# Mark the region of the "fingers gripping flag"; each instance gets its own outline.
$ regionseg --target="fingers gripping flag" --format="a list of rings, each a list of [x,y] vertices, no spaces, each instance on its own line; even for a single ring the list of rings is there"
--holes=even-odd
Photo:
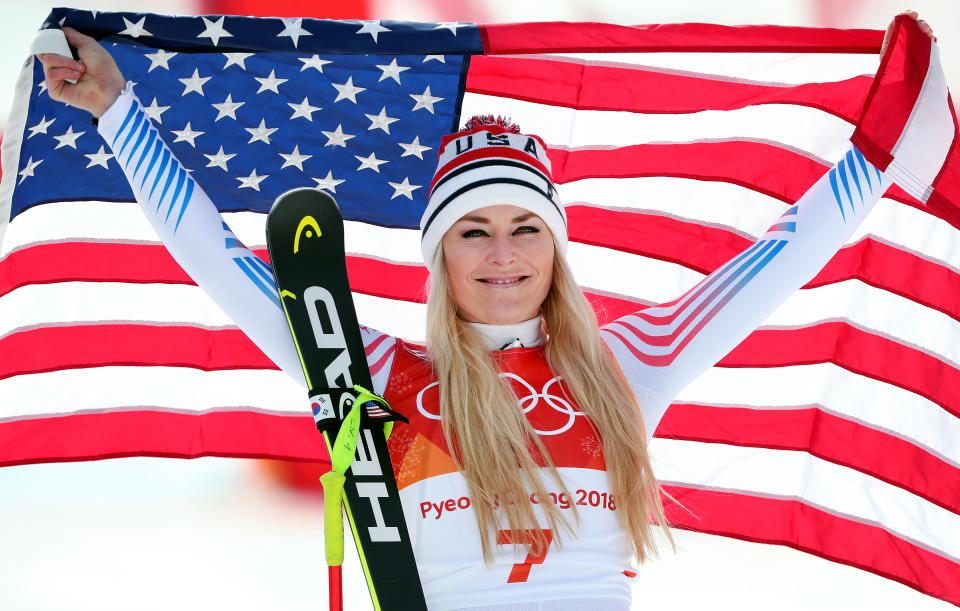
[[[955,122],[944,87],[936,87],[936,50],[902,22],[874,81],[881,33],[760,26],[737,28],[696,24],[627,27],[598,24],[517,24],[490,26],[225,17],[179,17],[56,9],[49,19],[98,37],[113,54],[161,136],[224,216],[224,244],[247,243],[265,263],[264,214],[276,196],[294,187],[315,186],[335,193],[347,220],[348,267],[363,323],[412,340],[423,339],[423,268],[417,230],[441,136],[457,127],[461,115],[502,113],[547,142],[560,198],[568,208],[571,265],[603,323],[646,304],[669,302],[747,247],[775,223],[788,221],[792,203],[846,152],[850,136],[870,162],[904,178],[821,272],[730,354],[682,393],[664,416],[651,446],[661,480],[692,513],[671,505],[669,518],[680,527],[793,547],[875,572],[960,604],[960,241],[956,212]],[[38,63],[29,60],[18,84],[19,100],[6,129],[0,190],[0,465],[149,454],[182,457],[217,455],[326,460],[301,389],[261,353],[175,264],[143,218],[114,156],[86,115],[49,99]],[[919,127],[934,130],[919,163],[900,133]],[[940,106],[940,113],[914,112],[917,101]],[[935,114],[942,127],[921,127],[918,118]],[[242,262],[251,272],[268,273],[257,261]]]
[[[908,17],[900,16],[876,77],[867,95],[861,117],[852,140],[874,165],[889,172],[909,194],[942,214],[956,227],[960,228],[960,140],[955,113],[940,63],[938,47]]]

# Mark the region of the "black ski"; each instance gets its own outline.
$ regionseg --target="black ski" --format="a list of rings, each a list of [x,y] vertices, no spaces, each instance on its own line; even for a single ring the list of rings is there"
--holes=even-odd
[[[371,380],[347,277],[341,214],[333,198],[325,192],[312,189],[299,189],[283,194],[274,204],[268,216],[266,230],[269,251],[277,285],[307,380],[314,417],[330,448],[340,423],[353,401],[355,384],[372,391]],[[418,610],[426,607],[383,431],[383,420],[375,421],[364,412],[353,464],[346,473],[344,501],[375,610]],[[376,413],[383,415],[384,409],[373,409]]]

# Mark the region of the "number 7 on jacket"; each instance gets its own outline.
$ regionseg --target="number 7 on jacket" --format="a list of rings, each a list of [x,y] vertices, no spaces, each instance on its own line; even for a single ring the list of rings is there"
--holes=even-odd
[[[523,562],[514,564],[507,581],[509,583],[526,582],[533,564],[543,564],[553,537],[551,529],[544,529],[540,531],[533,529],[517,530],[497,530],[497,544],[534,544],[537,538],[542,538],[539,554],[528,552],[527,556]]]

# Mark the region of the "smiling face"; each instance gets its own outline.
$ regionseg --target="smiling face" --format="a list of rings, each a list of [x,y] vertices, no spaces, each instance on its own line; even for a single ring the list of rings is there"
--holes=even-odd
[[[459,219],[442,237],[443,259],[449,276],[452,295],[460,317],[466,321],[490,324],[505,324],[521,322],[537,316],[551,286],[554,254],[554,240],[549,229],[541,218],[525,209],[509,205],[496,205],[478,209]]]

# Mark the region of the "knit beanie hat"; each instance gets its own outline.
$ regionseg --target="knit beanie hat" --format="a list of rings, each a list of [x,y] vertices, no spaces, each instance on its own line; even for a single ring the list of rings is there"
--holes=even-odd
[[[494,205],[513,205],[537,214],[551,230],[561,253],[565,254],[567,242],[566,216],[552,181],[550,161],[543,142],[538,136],[521,134],[518,126],[498,117],[488,115],[471,117],[462,131],[445,136],[440,146],[438,166],[431,185],[428,203],[420,222],[422,255],[428,268],[432,270],[439,259],[439,245],[446,231],[463,216],[477,209]]]

